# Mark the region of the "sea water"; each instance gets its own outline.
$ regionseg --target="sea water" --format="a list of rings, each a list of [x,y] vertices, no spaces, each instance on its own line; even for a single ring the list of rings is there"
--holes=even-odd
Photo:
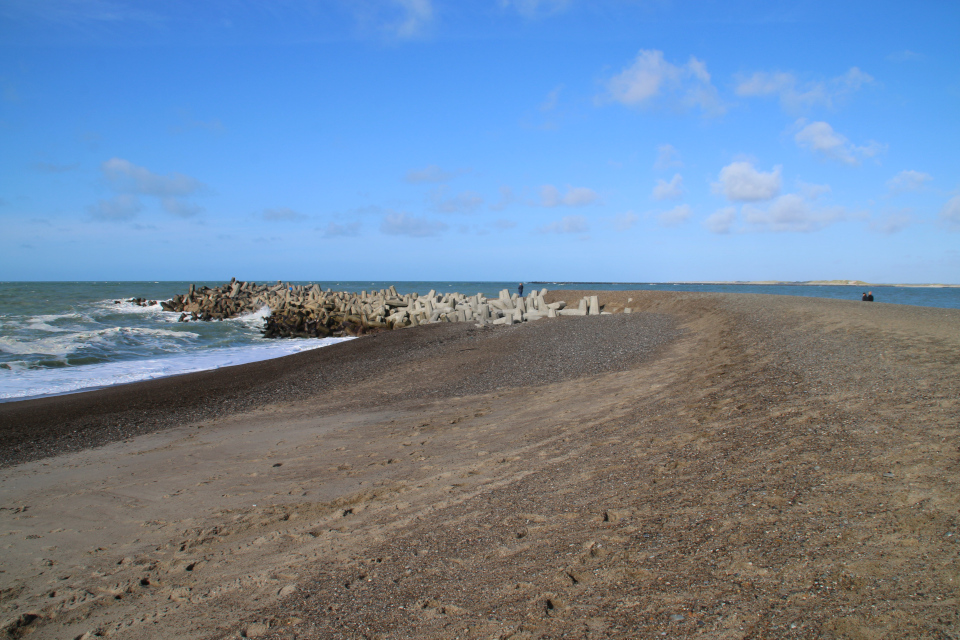
[[[0,402],[73,392],[274,358],[337,343],[348,338],[270,340],[262,337],[263,320],[270,312],[265,308],[244,316],[219,322],[177,322],[180,313],[164,312],[159,305],[139,306],[128,301],[135,297],[159,301],[188,291],[190,282],[0,282]],[[559,289],[700,291],[794,295],[860,300],[862,287],[851,286],[637,283],[549,283],[527,283],[525,293],[535,288]],[[496,297],[500,290],[516,291],[517,282],[459,282],[449,281],[393,282],[319,281],[288,284],[318,284],[325,289],[353,291],[378,291],[394,284],[400,293],[455,292]],[[877,302],[960,308],[960,288],[876,287],[871,287]],[[196,286],[220,286],[223,282],[196,282]]]

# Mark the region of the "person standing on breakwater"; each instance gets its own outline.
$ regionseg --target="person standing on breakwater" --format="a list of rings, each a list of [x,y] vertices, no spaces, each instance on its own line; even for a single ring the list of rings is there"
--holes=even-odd
[[[518,294],[521,298],[523,295],[523,284],[521,281],[518,286]]]

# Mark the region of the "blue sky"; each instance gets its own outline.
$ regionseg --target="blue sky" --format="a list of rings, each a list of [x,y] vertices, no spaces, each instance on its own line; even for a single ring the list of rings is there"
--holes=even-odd
[[[859,279],[874,282],[960,282],[960,4],[953,2],[486,0],[243,1],[0,0],[0,280],[283,279],[660,281]]]

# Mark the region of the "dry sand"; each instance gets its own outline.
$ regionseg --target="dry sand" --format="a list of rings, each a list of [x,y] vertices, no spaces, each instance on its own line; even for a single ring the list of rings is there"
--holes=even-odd
[[[1,526],[0,622],[9,636],[155,638],[653,638],[699,636],[709,638],[959,638],[960,534],[960,311],[777,296],[641,292],[599,292],[609,311],[630,306],[641,313],[546,320],[512,327],[432,326],[382,334],[280,360],[73,396],[0,405],[0,518]]]

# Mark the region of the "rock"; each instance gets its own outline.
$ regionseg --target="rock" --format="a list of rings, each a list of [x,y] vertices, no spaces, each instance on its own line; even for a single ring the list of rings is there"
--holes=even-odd
[[[243,632],[243,636],[247,638],[255,638],[260,637],[266,634],[268,630],[268,625],[264,623],[254,623],[247,625]]]

